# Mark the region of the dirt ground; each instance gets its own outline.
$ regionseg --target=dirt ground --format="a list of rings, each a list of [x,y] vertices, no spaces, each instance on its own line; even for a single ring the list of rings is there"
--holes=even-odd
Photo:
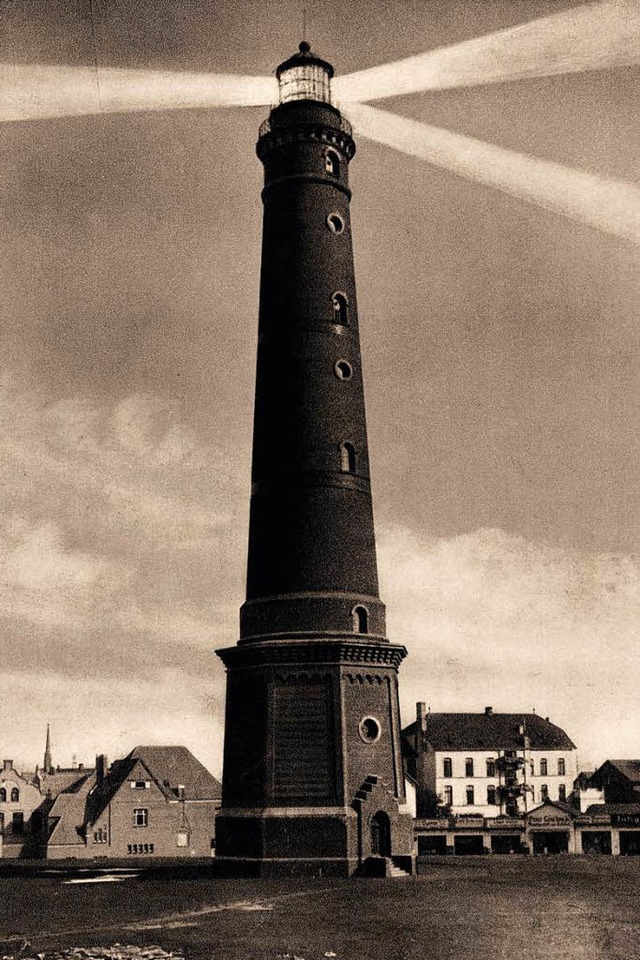
[[[640,858],[540,858],[496,857],[429,860],[421,877],[401,879],[321,879],[272,881],[213,879],[205,869],[134,875],[122,871],[59,873],[44,864],[38,876],[0,873],[0,960],[163,960],[168,957],[202,960],[427,960],[640,960]]]

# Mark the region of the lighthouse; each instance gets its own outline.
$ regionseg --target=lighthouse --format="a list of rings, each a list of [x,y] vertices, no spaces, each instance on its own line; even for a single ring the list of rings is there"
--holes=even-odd
[[[297,52],[277,68],[279,101],[260,128],[256,152],[264,167],[263,229],[246,598],[240,613],[240,638],[236,646],[218,651],[227,671],[222,805],[216,821],[216,852],[220,860],[257,875],[384,872],[401,861],[411,866],[413,820],[402,808],[406,802],[400,744],[398,669],[407,649],[386,639],[385,608],[379,596],[350,213],[349,164],[356,150],[350,125],[331,101],[332,67],[302,42]]]

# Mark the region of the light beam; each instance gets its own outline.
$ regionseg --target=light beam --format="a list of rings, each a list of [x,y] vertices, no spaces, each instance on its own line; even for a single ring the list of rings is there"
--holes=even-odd
[[[640,188],[630,183],[607,179],[553,162],[529,156],[482,141],[361,104],[351,104],[349,117],[359,135],[388,146],[474,181],[491,187],[614,236],[640,244]]]
[[[336,78],[332,86],[337,100],[342,103],[361,102],[422,91],[431,91],[626,66],[640,63],[640,3],[636,0],[602,0],[597,3],[581,5],[556,14],[464,42]]]
[[[265,76],[253,76],[167,72],[138,69],[102,68],[96,70],[94,66],[67,66],[40,64],[0,64],[0,121],[18,121],[135,111],[269,105],[277,100],[276,78]]]

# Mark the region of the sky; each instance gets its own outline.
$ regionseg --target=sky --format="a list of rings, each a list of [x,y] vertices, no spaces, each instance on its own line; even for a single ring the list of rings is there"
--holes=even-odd
[[[4,661],[0,691],[0,748],[25,768],[42,762],[46,724],[51,723],[54,763],[91,762],[98,751],[117,758],[140,743],[184,743],[217,775],[221,771],[225,672],[213,650],[235,644],[244,587],[261,232],[261,172],[254,145],[264,106],[106,114],[0,124],[0,303],[3,347],[0,358],[0,642]],[[581,767],[640,752],[638,505],[638,245],[362,137],[351,165],[352,215],[382,599],[387,603],[389,637],[410,651],[400,673],[403,722],[412,722],[418,699],[437,711],[536,711],[562,726],[578,746]],[[267,76],[300,40],[302,3],[214,0],[92,0],[55,0],[0,0],[0,62],[16,67],[32,64]],[[375,103],[387,111],[602,178],[638,184],[637,114],[640,71],[626,67],[403,95]],[[343,75],[480,36],[578,6],[564,0],[398,0],[341,2],[307,3],[307,37]]]

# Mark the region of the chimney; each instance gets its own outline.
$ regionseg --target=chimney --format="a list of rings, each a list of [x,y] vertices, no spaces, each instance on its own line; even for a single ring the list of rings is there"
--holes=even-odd
[[[108,757],[104,754],[96,756],[96,777],[97,783],[101,783],[108,773]]]
[[[4,759],[3,762],[3,770],[9,770],[13,769],[13,760],[8,759]]]
[[[493,707],[491,706],[486,706],[484,710],[485,716],[489,716],[493,715]]]
[[[416,704],[417,718],[417,725],[420,733],[426,733],[427,727],[427,712],[426,705],[423,701]]]
[[[79,764],[78,762],[78,771],[84,771],[84,763],[80,762]]]

